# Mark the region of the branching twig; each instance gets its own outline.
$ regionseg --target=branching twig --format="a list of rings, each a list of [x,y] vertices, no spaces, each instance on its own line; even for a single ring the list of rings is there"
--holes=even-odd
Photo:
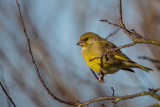
[[[133,33],[135,37],[139,39],[144,39],[143,36],[139,35],[134,29],[131,29],[132,33],[132,35]]]
[[[6,95],[7,97],[10,101],[14,107],[16,107],[16,106],[12,99],[6,91],[1,82],[0,81],[0,85],[3,91]]]
[[[113,87],[111,87],[112,91],[112,97],[116,96],[115,95],[115,91]],[[113,100],[112,99],[113,107],[115,107],[116,102]]]
[[[122,2],[123,1],[119,0],[119,25],[109,22],[107,19],[101,20],[99,20],[103,22],[107,22],[107,23],[112,25],[118,27],[123,30],[126,35],[127,33],[127,36],[131,38],[134,43],[135,46],[135,44],[139,43],[152,44],[160,46],[160,41],[152,40],[146,40],[142,37],[144,36],[139,35],[133,28],[131,31],[126,28],[124,22],[123,24],[122,11]],[[119,46],[122,48],[118,48],[114,49],[116,50],[127,47],[129,47],[129,45],[125,45],[123,46]],[[130,45],[130,46],[134,46],[132,45]]]
[[[117,27],[119,27],[121,26],[110,22],[106,19],[103,19],[99,21],[103,22],[107,22],[107,23]]]
[[[79,107],[86,106],[94,102],[105,100],[115,100],[116,103],[120,101],[121,100],[131,99],[134,98],[147,95],[151,96],[153,98],[158,99],[156,100],[160,101],[160,96],[159,96],[154,93],[149,91],[150,92],[141,92],[136,94],[123,96],[117,96],[105,97],[101,97],[90,100],[85,102],[81,104],[79,104]]]

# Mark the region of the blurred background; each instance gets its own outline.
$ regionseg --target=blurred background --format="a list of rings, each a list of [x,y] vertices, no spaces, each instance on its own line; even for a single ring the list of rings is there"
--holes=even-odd
[[[153,72],[147,73],[139,69],[134,69],[135,73],[126,72],[122,70],[112,75],[105,76],[105,84],[99,84],[84,61],[81,55],[81,48],[76,45],[81,35],[86,32],[94,32],[105,38],[117,29],[117,28],[104,22],[98,21],[101,19],[107,19],[111,22],[118,24],[118,0],[40,0],[19,0],[24,21],[31,43],[32,52],[36,61],[43,79],[51,91],[58,97],[65,100],[74,102],[78,100],[81,102],[87,101],[91,99],[103,96],[112,96],[111,86],[115,89],[115,96],[119,96],[137,93],[143,91],[148,91],[148,88],[156,88],[160,87],[160,63],[152,63],[148,61],[139,59],[138,56],[146,56],[155,59],[160,60],[160,47],[146,44],[138,44],[132,47],[121,49],[130,59],[155,70]],[[20,20],[18,9],[16,4],[16,0],[0,0],[0,80],[11,97],[17,106],[18,107],[68,107],[68,105],[62,104],[51,98],[41,84],[37,76],[28,51],[27,43]],[[160,40],[160,0],[122,0],[123,6],[123,19],[125,24],[128,29],[134,29],[145,38],[148,39]],[[157,103],[156,100],[148,96],[144,96],[129,100],[121,101],[116,105],[119,107],[135,107],[137,106],[142,107]],[[109,38],[108,40],[119,46],[132,42],[123,32],[121,29],[116,34]],[[11,105],[3,91],[0,88],[0,107],[11,107]],[[89,107],[99,107],[103,103],[108,107],[112,107],[113,105],[111,101],[100,101],[89,105]]]

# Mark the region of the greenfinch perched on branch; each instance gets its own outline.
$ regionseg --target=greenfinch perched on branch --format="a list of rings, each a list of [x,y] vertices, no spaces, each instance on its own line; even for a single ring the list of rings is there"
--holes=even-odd
[[[86,32],[88,33],[84,33],[80,38],[80,41],[76,44],[82,47],[82,55],[85,61],[92,70],[97,72],[102,75],[103,75],[100,79],[99,77],[99,81],[103,81],[103,76],[107,74],[112,74],[116,72],[121,69],[124,70],[132,72],[135,72],[130,68],[139,68],[146,71],[146,72],[150,72],[148,71],[153,69],[148,68],[136,63],[128,58],[128,57],[119,50],[107,51],[116,48],[116,46],[112,43],[96,34],[91,32]],[[107,53],[106,54],[106,55],[103,54]]]

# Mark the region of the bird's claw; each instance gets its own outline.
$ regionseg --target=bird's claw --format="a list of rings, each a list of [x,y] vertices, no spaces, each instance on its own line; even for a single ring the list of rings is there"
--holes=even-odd
[[[98,78],[98,82],[103,83],[104,83],[104,75],[102,75]]]

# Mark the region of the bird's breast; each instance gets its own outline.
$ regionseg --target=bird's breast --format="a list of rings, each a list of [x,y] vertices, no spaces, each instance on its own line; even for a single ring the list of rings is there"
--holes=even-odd
[[[93,70],[97,72],[99,72],[100,64],[100,59],[98,58],[99,59],[94,59],[95,58],[99,56],[97,53],[85,47],[83,48],[82,49],[82,54],[83,58],[89,67]],[[93,58],[94,60],[92,60]],[[91,60],[93,61],[90,61]]]

